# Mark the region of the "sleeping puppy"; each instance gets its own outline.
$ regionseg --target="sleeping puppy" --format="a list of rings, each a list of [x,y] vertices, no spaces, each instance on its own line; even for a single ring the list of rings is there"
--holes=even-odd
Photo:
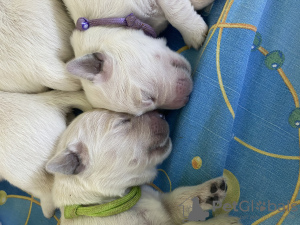
[[[10,93],[0,92],[0,125],[1,129],[0,136],[0,156],[1,160],[0,167],[0,179],[5,179],[14,185],[23,190],[32,194],[36,197],[40,198],[43,212],[46,217],[52,217],[55,208],[52,201],[51,190],[53,181],[53,177],[45,171],[45,167],[46,163],[52,155],[57,143],[58,138],[66,128],[66,118],[65,114],[70,111],[70,107],[75,107],[84,111],[92,109],[84,96],[83,92],[68,92],[52,91],[39,94],[30,94]]]
[[[64,7],[59,0],[44,0],[40,1],[26,0],[19,1],[15,0],[8,1],[0,0],[0,40],[1,44],[0,59],[0,90],[11,92],[34,93],[46,91],[48,88],[66,91],[76,91],[83,87],[89,100],[94,107],[107,109],[139,115],[155,108],[175,109],[184,106],[192,89],[191,70],[189,63],[181,56],[168,49],[164,40],[150,38],[141,31],[116,27],[110,27],[92,28],[85,32],[75,31],[72,40],[73,45],[77,58],[68,64],[68,71],[77,76],[72,76],[66,69],[65,62],[73,57],[73,51],[69,42],[69,38],[74,27],[64,10]],[[73,1],[65,1],[75,21],[80,16],[92,18],[119,16],[125,16],[133,12],[141,19],[153,26],[157,33],[164,29],[168,19],[176,28],[180,30],[188,44],[197,47],[203,42],[207,28],[201,17],[197,15],[189,1],[159,1],[122,1],[118,0],[110,1]],[[208,4],[211,0],[194,1],[192,3],[196,9],[201,8]]]
[[[81,89],[80,80],[68,73],[65,67],[65,62],[73,58],[73,51],[70,43],[69,38],[74,27],[64,8],[64,6],[60,0],[41,0],[37,1],[33,0],[0,0],[0,19],[1,23],[0,30],[0,91],[27,93],[32,93],[45,92],[48,88],[66,91],[76,91]]]
[[[119,112],[125,112],[138,115],[156,108],[175,109],[182,107],[187,103],[189,95],[192,89],[191,70],[189,63],[181,56],[167,48],[165,39],[155,39],[154,36],[166,28],[168,21],[181,32],[186,43],[190,46],[198,48],[204,40],[207,30],[207,26],[201,17],[195,12],[209,4],[214,0],[94,0],[63,0],[78,29],[73,32],[71,39],[76,58],[68,63],[67,68],[69,72],[81,78],[82,85],[88,99],[95,108],[104,108]],[[112,23],[123,23],[135,28],[139,27],[145,31],[146,35],[142,30],[125,28],[120,25],[107,25],[107,22],[99,22],[104,25],[98,26],[95,19],[118,18]],[[143,25],[139,20],[145,23]]]
[[[213,200],[222,201],[225,196],[226,185],[223,178],[213,179],[201,185],[189,187],[181,187],[168,194],[160,194],[145,184],[152,181],[157,173],[156,166],[162,162],[171,152],[171,144],[168,125],[163,116],[157,112],[149,112],[138,117],[102,110],[94,110],[82,114],[73,121],[60,138],[56,152],[45,167],[47,171],[55,175],[52,194],[55,205],[62,211],[61,225],[94,225],[117,225],[122,224],[139,225],[144,224],[167,225],[182,224],[185,219],[180,205],[184,204],[185,210],[190,209],[193,203],[192,199],[196,197],[203,210],[211,209]],[[211,219],[204,222],[189,222],[185,224],[213,224],[218,225],[239,224],[237,218],[224,216]]]

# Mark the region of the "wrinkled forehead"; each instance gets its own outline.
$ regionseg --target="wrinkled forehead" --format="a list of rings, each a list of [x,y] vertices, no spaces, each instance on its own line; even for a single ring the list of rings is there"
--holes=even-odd
[[[91,114],[92,121],[90,122],[100,123],[107,126],[108,125],[112,122],[121,118],[123,118],[127,116],[128,115],[124,113],[120,113],[104,109],[96,109],[92,111]]]
[[[117,120],[117,119],[122,117],[121,113],[117,113],[102,109],[95,109],[92,111],[86,112],[77,117],[77,119],[76,126],[79,131],[81,130],[87,134],[97,132],[98,134],[101,133],[105,133],[110,127],[113,121]]]

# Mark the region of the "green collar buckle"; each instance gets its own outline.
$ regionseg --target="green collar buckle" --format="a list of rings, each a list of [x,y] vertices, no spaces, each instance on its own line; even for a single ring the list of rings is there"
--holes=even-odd
[[[139,200],[141,196],[141,189],[138,185],[137,187],[133,187],[130,192],[126,195],[122,197],[111,202],[106,203],[92,206],[74,205],[65,206],[64,211],[64,217],[67,219],[75,218],[79,216],[105,217],[115,215],[126,211],[133,207]]]

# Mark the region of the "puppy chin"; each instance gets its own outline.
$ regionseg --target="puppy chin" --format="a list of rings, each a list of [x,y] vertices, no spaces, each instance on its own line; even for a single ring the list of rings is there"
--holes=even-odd
[[[170,154],[172,147],[172,143],[170,138],[168,136],[162,143],[153,147],[153,146],[149,148],[149,155],[152,159],[152,157],[156,157],[161,158],[161,162],[162,161]]]

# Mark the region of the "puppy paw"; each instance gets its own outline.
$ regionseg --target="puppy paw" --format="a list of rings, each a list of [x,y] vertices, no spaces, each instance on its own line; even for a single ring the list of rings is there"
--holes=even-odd
[[[230,217],[228,216],[227,218],[223,218],[220,220],[218,221],[222,222],[218,224],[227,225],[243,225],[240,223],[240,219],[236,217]]]
[[[193,25],[192,29],[185,30],[184,32],[181,32],[184,40],[186,44],[190,47],[192,46],[194,48],[198,50],[205,40],[207,34],[208,28],[204,21]]]
[[[234,217],[228,216],[226,213],[225,215],[221,215],[208,220],[207,223],[208,221],[207,225],[221,225],[219,224],[226,225],[243,225],[240,223],[240,219],[238,217]]]
[[[214,202],[222,202],[224,199],[226,195],[227,186],[225,181],[223,177],[213,179],[206,182],[200,185],[199,184],[198,196],[200,205],[203,210],[207,210],[212,209],[212,206]]]
[[[242,225],[242,223],[240,223],[240,219],[237,217],[228,217],[227,221],[223,224],[226,225],[228,224],[229,225]]]
[[[55,208],[53,203],[51,199],[51,201],[46,201],[48,200],[41,199],[41,205],[42,211],[44,215],[46,218],[50,218],[54,215],[55,211]]]

